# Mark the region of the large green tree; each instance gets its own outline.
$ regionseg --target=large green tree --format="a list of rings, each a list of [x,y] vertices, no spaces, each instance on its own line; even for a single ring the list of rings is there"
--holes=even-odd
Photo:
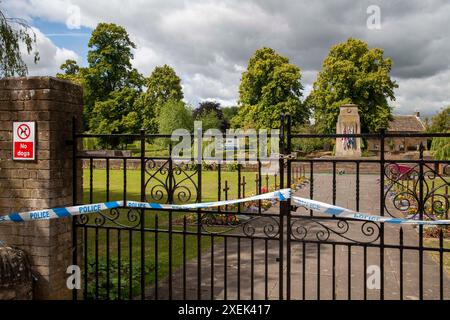
[[[213,101],[204,101],[198,104],[200,105],[195,109],[193,111],[193,116],[194,120],[203,122],[203,130],[205,131],[211,128],[214,128],[224,130],[226,129],[226,124],[223,113],[221,108],[220,103]]]
[[[39,54],[37,50],[35,50],[36,44],[36,36],[34,32],[30,27],[25,20],[16,18],[6,17],[1,7],[0,10],[0,77],[21,76],[27,75],[28,71],[27,64],[23,61],[20,46],[22,43],[28,54],[32,54],[36,64],[39,59]]]
[[[126,87],[112,92],[106,100],[96,102],[92,111],[89,121],[91,132],[99,134],[130,133],[129,134],[137,133],[140,128],[140,111],[136,109],[136,103],[135,103],[139,96],[138,92],[132,88]],[[116,139],[102,140],[102,145],[108,145],[114,148],[121,143],[130,142]]]
[[[239,111],[232,121],[232,126],[237,127],[268,128],[278,128],[280,124],[280,114],[289,112],[297,123],[302,123],[308,120],[309,112],[302,104],[300,99],[302,95],[301,73],[298,67],[290,63],[288,58],[280,55],[273,49],[264,47],[256,51],[250,59],[248,63],[247,69],[242,75],[239,91]]]
[[[156,67],[148,78],[146,79],[145,84],[147,88],[146,92],[143,92],[138,102],[139,106],[142,110],[143,120],[143,127],[150,132],[154,132],[158,130],[157,118],[159,117],[161,110],[169,101],[176,102],[181,102],[183,98],[183,93],[180,79],[173,68],[167,65],[165,65]]]
[[[324,61],[322,68],[313,86],[313,90],[307,100],[307,104],[314,109],[315,122],[320,133],[334,133],[340,106],[346,103],[353,103],[359,105],[362,132],[377,132],[381,126],[387,127],[391,118],[391,109],[388,104],[388,100],[395,100],[394,89],[398,87],[395,81],[391,79],[390,74],[392,66],[392,59],[384,57],[383,49],[376,48],[369,48],[367,43],[361,40],[351,38],[344,42],[333,46]]]
[[[177,100],[169,100],[162,106],[161,111],[158,117],[158,122],[159,132],[162,134],[172,134],[173,131],[177,129],[185,129],[192,132],[193,128],[193,123],[192,110],[186,106],[184,102]]]
[[[137,48],[131,40],[126,30],[121,26],[111,23],[99,23],[93,32],[88,45],[89,49],[87,59],[89,67],[82,71],[83,75],[84,87],[85,119],[89,119],[92,110],[96,102],[106,101],[110,98],[110,94],[127,87],[139,91],[143,84],[143,78],[136,69],[132,67],[131,61],[133,57],[132,49]]]

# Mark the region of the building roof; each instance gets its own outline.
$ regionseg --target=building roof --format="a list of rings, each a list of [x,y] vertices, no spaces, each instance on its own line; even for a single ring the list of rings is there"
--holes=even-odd
[[[421,132],[425,130],[425,126],[417,115],[394,115],[393,117],[393,121],[390,122],[389,129],[388,131],[393,132]]]

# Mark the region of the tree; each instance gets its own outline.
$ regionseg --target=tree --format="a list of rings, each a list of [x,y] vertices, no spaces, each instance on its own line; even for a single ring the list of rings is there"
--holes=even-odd
[[[222,110],[223,115],[225,124],[226,125],[226,129],[230,128],[232,118],[238,113],[238,107],[236,106],[231,106],[227,107],[223,107]]]
[[[76,75],[80,70],[80,68],[75,60],[71,59],[67,59],[60,67],[61,70],[64,71],[64,74],[69,75]]]
[[[298,67],[289,63],[289,59],[280,55],[270,48],[263,48],[256,51],[250,59],[246,70],[242,75],[239,91],[239,111],[232,121],[233,126],[238,127],[269,128],[278,128],[280,125],[280,114],[287,113],[291,114],[296,122],[303,123],[308,120],[309,112],[302,104],[300,99],[302,95],[301,73]]]
[[[23,61],[19,46],[23,43],[28,54],[33,54],[34,63],[37,63],[39,59],[39,54],[37,50],[35,50],[36,44],[36,35],[24,19],[6,17],[0,8],[0,77],[8,77],[17,75],[20,76],[26,76],[28,72],[27,64]]]
[[[224,130],[226,129],[226,124],[224,120],[224,116],[221,108],[220,103],[213,101],[204,101],[199,104],[199,107],[193,110],[193,116],[194,120],[199,120],[203,122],[203,130],[207,131],[206,130],[210,128],[214,128]]]
[[[131,88],[124,88],[115,91],[110,94],[109,98],[103,101],[97,101],[94,106],[89,121],[91,132],[98,134],[105,134],[124,133],[133,134],[138,132],[140,128],[140,117],[139,110],[136,110],[135,103],[139,95],[137,91]],[[129,141],[121,141],[117,139],[110,139],[106,140],[102,139],[102,145],[109,145],[113,148],[117,147],[120,142],[131,142]]]
[[[439,113],[432,117],[430,126],[428,129],[429,132],[434,133],[450,133],[450,106],[443,108]],[[436,137],[432,139],[431,152],[436,160],[450,160],[450,138],[444,137]]]
[[[108,100],[111,93],[115,91],[119,91],[124,88],[131,88],[135,90],[140,91],[143,84],[143,78],[136,69],[132,68],[131,61],[133,57],[132,50],[136,48],[135,44],[131,41],[128,34],[124,28],[112,23],[99,23],[93,32],[88,45],[89,48],[87,60],[89,65],[83,72],[84,89],[85,119],[90,119],[90,113],[96,102]]]
[[[346,103],[353,103],[359,106],[362,132],[377,132],[380,127],[388,127],[389,121],[392,120],[391,109],[388,104],[388,99],[395,100],[394,91],[398,86],[390,77],[390,73],[392,66],[392,59],[383,57],[384,51],[378,48],[369,49],[367,43],[361,40],[351,38],[346,41],[332,47],[329,54],[323,62],[323,66],[313,86],[313,90],[307,100],[309,106],[314,109],[315,122],[320,133],[334,133],[340,106]]]
[[[177,129],[185,129],[192,132],[193,128],[193,123],[192,112],[182,101],[176,100],[168,100],[162,107],[160,111],[158,118],[158,122],[159,132],[162,134],[172,134],[173,131]]]
[[[435,158],[437,160],[444,161],[448,161],[450,158],[450,138],[444,137],[437,137],[433,138],[430,151]],[[447,131],[447,133],[450,133],[450,131]]]
[[[450,131],[450,106],[446,106],[448,107],[443,108],[439,113],[432,117],[431,122],[429,126],[428,131],[434,133],[445,132]]]
[[[210,129],[215,129],[224,130],[224,122],[218,118],[217,114],[213,111],[209,111],[205,113],[204,113],[196,119],[194,120],[201,121],[202,123],[202,129],[204,132]]]
[[[181,84],[181,80],[175,72],[174,69],[167,65],[163,65],[155,68],[150,76],[146,80],[147,91],[141,95],[138,103],[142,109],[143,117],[143,127],[150,132],[154,132],[158,127],[156,119],[159,117],[161,109],[170,101],[175,102],[183,101],[183,94]]]
[[[71,59],[67,59],[62,65],[61,63],[60,69],[65,73],[57,73],[56,76],[58,78],[71,81],[80,85],[84,84],[83,83],[83,77],[82,73],[85,69],[84,68],[80,68],[76,61]]]

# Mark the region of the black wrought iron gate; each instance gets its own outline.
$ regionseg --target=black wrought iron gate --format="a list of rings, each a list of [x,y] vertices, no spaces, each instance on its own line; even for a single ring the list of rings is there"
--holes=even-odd
[[[74,299],[263,299],[448,299],[450,295],[446,262],[450,259],[450,250],[446,242],[446,228],[429,229],[386,225],[369,221],[360,221],[323,215],[292,206],[291,200],[277,202],[260,201],[211,209],[178,210],[119,208],[93,215],[79,216],[73,223],[73,261],[82,268],[82,290],[74,290]],[[388,214],[397,217],[409,214],[418,218],[446,218],[449,210],[449,161],[438,161],[425,159],[422,145],[417,159],[401,160],[385,158],[387,140],[397,137],[412,138],[411,134],[389,134],[309,135],[292,133],[289,115],[281,121],[279,171],[265,174],[264,165],[259,159],[253,164],[209,163],[195,164],[192,160],[184,163],[170,158],[170,135],[133,134],[121,135],[116,134],[100,135],[73,132],[74,148],[74,204],[105,202],[115,200],[132,200],[165,203],[186,203],[240,198],[283,188],[292,188],[296,195],[382,216]],[[298,141],[318,139],[337,139],[342,138],[377,139],[381,148],[378,157],[343,159],[332,157],[308,157],[298,154]],[[125,144],[130,152],[108,151],[86,151],[93,139],[105,146]],[[147,150],[158,139],[168,152]],[[414,138],[425,139],[448,134],[415,134]],[[430,241],[423,235],[433,233]],[[84,179],[81,187],[79,177]]]

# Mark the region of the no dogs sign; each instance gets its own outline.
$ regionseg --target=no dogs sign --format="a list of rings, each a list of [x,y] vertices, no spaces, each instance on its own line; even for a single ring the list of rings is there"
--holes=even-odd
[[[13,160],[35,160],[35,122],[13,122]]]

